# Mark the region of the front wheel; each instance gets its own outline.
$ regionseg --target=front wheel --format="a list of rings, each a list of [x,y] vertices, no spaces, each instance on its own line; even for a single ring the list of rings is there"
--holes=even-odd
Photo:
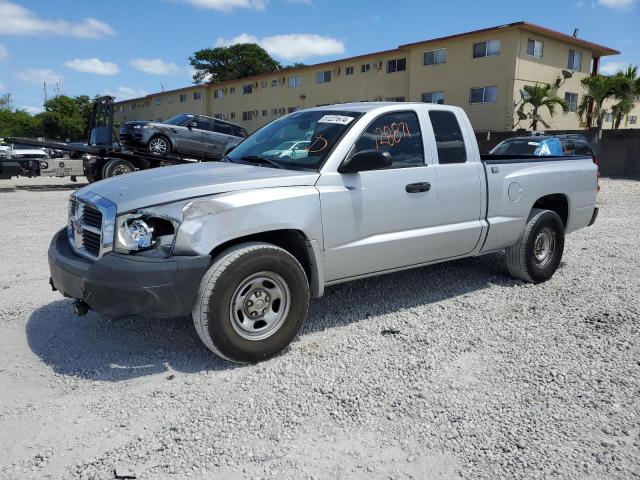
[[[533,208],[522,235],[516,244],[506,250],[507,269],[512,276],[531,283],[539,283],[550,279],[558,268],[563,254],[564,244],[564,225],[558,214],[554,211]]]
[[[239,245],[228,250],[216,259],[203,278],[192,313],[194,324],[200,338],[209,349],[223,358],[240,363],[252,363],[272,357],[284,349],[295,337],[306,317],[309,303],[309,288],[306,274],[297,259],[285,250],[267,243],[252,242]]]
[[[171,146],[170,142],[168,138],[162,135],[156,135],[149,141],[148,146],[149,151],[154,154],[159,155],[166,155],[171,153]]]

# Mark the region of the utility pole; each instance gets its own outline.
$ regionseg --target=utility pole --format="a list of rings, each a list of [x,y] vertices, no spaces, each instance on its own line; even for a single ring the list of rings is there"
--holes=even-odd
[[[43,82],[44,90],[44,103],[47,103],[48,100],[47,95],[47,90],[46,81]]]

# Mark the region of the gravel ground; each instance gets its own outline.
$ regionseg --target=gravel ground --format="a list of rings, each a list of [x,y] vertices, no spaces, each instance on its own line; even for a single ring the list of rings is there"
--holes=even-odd
[[[236,366],[217,359],[201,344],[190,321],[137,319],[109,322],[92,313],[80,319],[71,313],[71,301],[49,290],[46,252],[50,238],[65,221],[68,196],[74,186],[62,180],[24,179],[0,182],[0,479],[54,478],[110,479],[129,468],[138,478],[278,479],[573,478],[640,478],[640,182],[603,179],[599,197],[600,217],[594,226],[568,236],[562,266],[550,282],[535,287],[507,277],[501,254],[470,259],[329,288],[325,297],[312,303],[307,325],[285,354],[256,366]]]

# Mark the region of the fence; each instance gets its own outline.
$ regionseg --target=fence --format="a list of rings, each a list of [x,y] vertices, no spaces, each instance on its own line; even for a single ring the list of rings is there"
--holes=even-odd
[[[597,155],[600,172],[603,176],[636,178],[640,178],[640,129],[624,129],[620,130],[603,130],[601,139],[597,144]],[[527,132],[505,131],[503,132],[476,132],[476,136],[481,153],[486,153],[504,139],[526,135]],[[547,130],[547,134],[579,134],[584,136],[592,145],[596,143],[597,132],[594,128],[589,130]]]

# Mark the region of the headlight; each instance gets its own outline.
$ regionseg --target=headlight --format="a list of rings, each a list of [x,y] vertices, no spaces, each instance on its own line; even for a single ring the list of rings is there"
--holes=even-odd
[[[158,254],[164,257],[169,256],[175,233],[175,226],[174,221],[164,218],[151,216],[143,213],[137,214],[128,214],[120,216],[116,219],[116,229],[114,250],[119,253],[133,253],[145,251],[156,250]]]
[[[135,125],[134,124],[133,129],[138,129],[142,128],[142,125]]]

